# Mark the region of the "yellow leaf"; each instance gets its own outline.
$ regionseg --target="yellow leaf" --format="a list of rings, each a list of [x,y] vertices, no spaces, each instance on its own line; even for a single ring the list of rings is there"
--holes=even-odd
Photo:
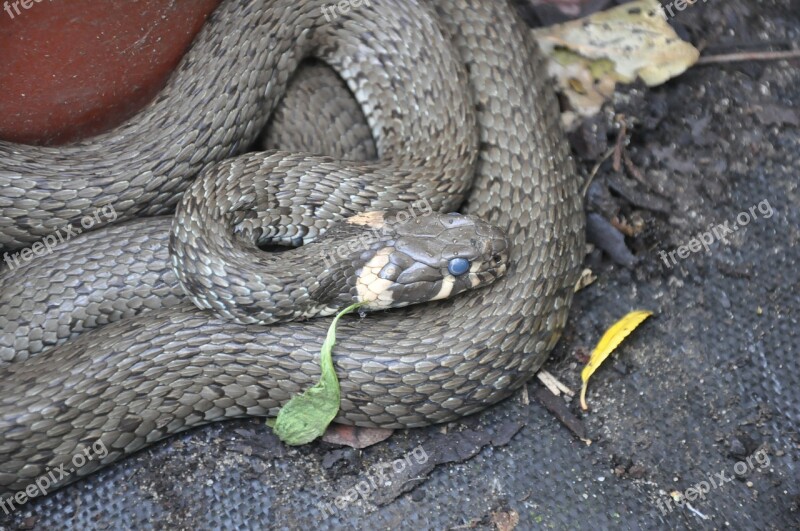
[[[593,351],[587,364],[582,371],[581,376],[583,383],[580,399],[582,409],[587,411],[588,407],[585,401],[585,395],[587,388],[589,379],[596,370],[631,332],[637,328],[646,318],[652,315],[652,312],[644,310],[638,310],[629,313],[609,328],[604,334]]]

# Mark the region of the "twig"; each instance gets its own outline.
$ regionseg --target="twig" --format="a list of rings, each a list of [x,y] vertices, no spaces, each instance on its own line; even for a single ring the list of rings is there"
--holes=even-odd
[[[624,115],[616,115],[615,120],[621,127],[614,146],[607,151],[599,161],[595,164],[590,173],[585,184],[581,195],[585,197],[588,191],[590,185],[599,170],[600,166],[611,156],[614,155],[613,168],[615,172],[620,172],[620,160],[623,150],[622,145],[626,138],[627,134],[627,124]]]
[[[686,505],[689,510],[699,517],[704,520],[708,520],[709,518],[708,516],[702,513],[696,509],[688,502],[686,502]]]
[[[563,393],[570,397],[574,397],[575,392],[561,382],[546,370],[540,370],[537,374],[538,379],[554,394],[558,396]]]
[[[640,183],[645,185],[649,187],[649,183],[645,177],[641,172],[635,165],[630,157],[626,151],[623,155],[623,161],[626,168]]]
[[[595,165],[591,171],[584,186],[582,193],[582,196],[585,197],[588,191],[590,185],[593,179],[597,173],[600,167],[615,151],[616,147],[612,147],[605,153],[601,159]]]
[[[627,125],[624,116],[618,116],[618,122],[620,125],[620,130],[617,136],[612,166],[615,172],[619,173],[621,169],[621,159],[623,151],[623,143],[626,139],[627,129]]]
[[[791,51],[746,52],[706,56],[699,59],[696,64],[713,64],[743,61],[766,60],[795,59],[800,58],[800,50],[793,50]]]
[[[527,385],[525,385],[522,387],[520,399],[522,405],[526,406],[530,405],[529,396]]]
[[[593,275],[593,274],[590,268],[584,268],[578,280],[575,285],[574,290],[575,293],[587,287],[596,281],[597,277]]]

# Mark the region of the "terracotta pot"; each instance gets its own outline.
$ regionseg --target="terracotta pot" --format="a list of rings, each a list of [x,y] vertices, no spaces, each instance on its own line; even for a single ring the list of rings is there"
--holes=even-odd
[[[219,0],[140,0],[136,2],[105,0],[0,0],[0,138],[16,142],[40,144],[61,144],[102,132],[124,121],[152,99],[162,86]]]

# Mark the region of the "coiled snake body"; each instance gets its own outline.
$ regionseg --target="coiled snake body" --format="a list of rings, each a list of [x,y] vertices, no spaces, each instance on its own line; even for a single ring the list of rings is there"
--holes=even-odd
[[[190,258],[198,278],[207,277],[247,299],[257,287],[259,270],[239,258],[255,255],[255,243],[303,243],[314,240],[332,222],[367,210],[401,208],[424,198],[436,210],[461,209],[508,230],[511,248],[506,275],[490,286],[448,300],[375,314],[363,323],[341,323],[334,360],[343,387],[339,423],[397,428],[446,422],[479,410],[509,395],[539,368],[564,328],[583,245],[583,219],[577,179],[558,125],[556,100],[546,86],[540,57],[510,7],[492,0],[370,1],[328,20],[321,1],[265,1],[226,2],[214,13],[162,93],[141,113],[116,130],[68,147],[48,148],[0,143],[0,241],[5,251],[29,244],[102,204],[112,204],[123,224],[80,236],[49,256],[19,268],[23,281],[2,284],[3,347],[18,359],[4,367],[0,381],[0,495],[22,490],[45,471],[69,462],[79,450],[101,439],[109,454],[82,467],[61,483],[75,479],[165,436],[200,424],[231,417],[274,414],[290,397],[313,384],[319,376],[318,353],[329,323],[322,319],[264,327],[264,310],[255,302],[238,322],[216,317],[186,301],[169,266],[169,228],[173,225],[173,254]],[[356,162],[289,152],[237,155],[255,140],[301,59],[316,57],[333,66],[360,104],[376,143],[379,161]],[[204,253],[231,227],[240,245],[224,258]],[[138,218],[169,213],[200,170],[206,169],[186,193],[177,218]],[[228,311],[223,296],[205,302],[222,316]],[[212,195],[222,202],[211,206],[191,202]],[[111,323],[67,341],[80,329]],[[184,248],[194,237],[210,244]]]

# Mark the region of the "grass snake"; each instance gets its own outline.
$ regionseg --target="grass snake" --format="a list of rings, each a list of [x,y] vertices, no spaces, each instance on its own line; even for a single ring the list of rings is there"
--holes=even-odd
[[[371,0],[331,18],[321,1],[262,0],[246,3],[226,1],[215,11],[158,97],[133,118],[110,132],[63,147],[36,147],[0,142],[0,243],[3,253],[27,246],[100,205],[114,205],[118,223],[79,236],[47,256],[0,274],[0,355],[4,361],[0,381],[0,495],[15,493],[100,439],[109,451],[102,460],[91,461],[60,483],[71,481],[157,440],[200,424],[233,417],[274,415],[283,403],[315,382],[319,375],[317,359],[328,324],[326,320],[293,321],[266,327],[272,316],[249,291],[269,288],[270,280],[244,257],[260,260],[258,244],[317,245],[345,218],[371,210],[406,209],[423,201],[436,211],[460,210],[507,230],[510,248],[491,251],[508,255],[505,274],[491,285],[450,299],[374,314],[363,322],[341,322],[334,359],[343,389],[339,423],[400,428],[450,421],[485,408],[519,388],[542,364],[563,330],[583,249],[583,218],[578,179],[559,126],[557,103],[546,81],[541,56],[510,6],[491,0],[432,0],[428,2]],[[364,118],[327,126],[318,123],[334,99],[307,105],[281,101],[297,67],[312,57],[332,67],[357,101]],[[252,145],[270,117],[295,123],[276,133],[281,151],[241,154]],[[336,152],[318,147],[336,126],[347,149],[341,158],[307,154]],[[350,139],[361,127],[373,138],[377,160],[363,160],[371,148]],[[194,271],[181,280],[170,265],[184,259]],[[193,298],[217,314],[201,310],[186,299],[180,280]],[[226,304],[236,298],[245,302],[243,312]],[[213,295],[228,282],[227,295]]]

